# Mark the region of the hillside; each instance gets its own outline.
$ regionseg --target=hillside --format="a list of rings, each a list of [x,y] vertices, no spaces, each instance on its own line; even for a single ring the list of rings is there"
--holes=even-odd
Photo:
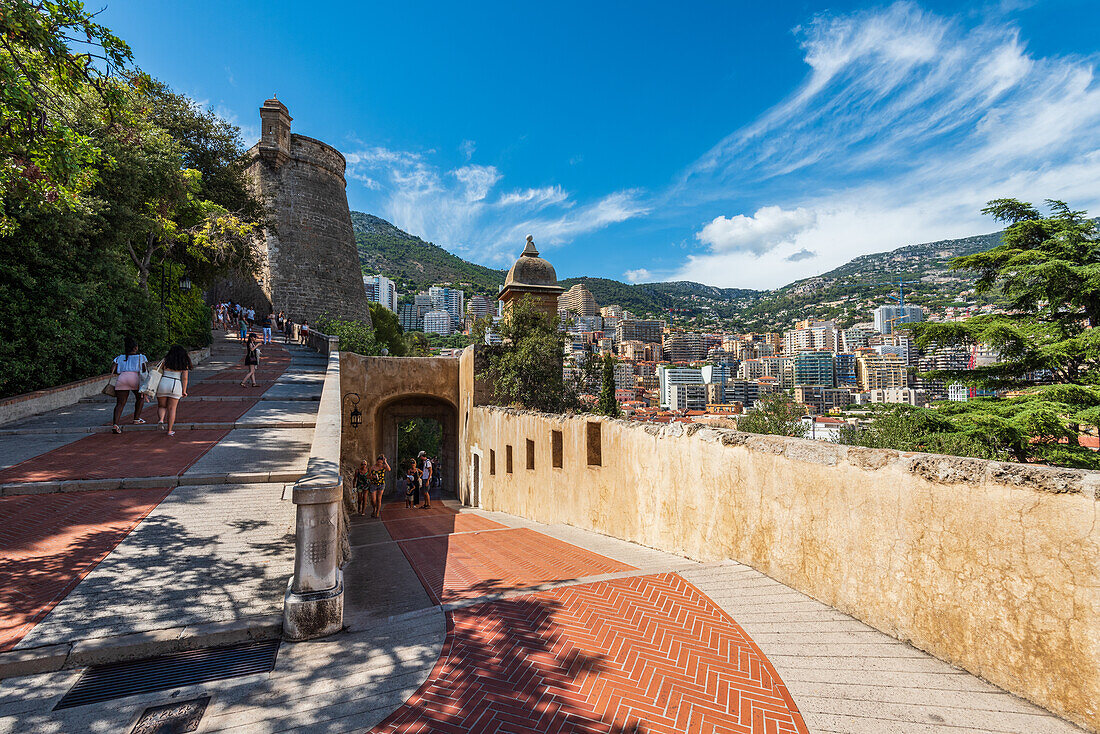
[[[470,295],[474,293],[495,294],[504,280],[505,271],[491,269],[466,261],[442,248],[405,232],[382,218],[352,210],[351,215],[361,267],[364,275],[381,274],[394,280],[400,293],[404,294],[417,292],[438,284],[453,284],[461,286]]]
[[[780,331],[801,318],[836,319],[844,325],[870,320],[873,308],[891,302],[888,295],[896,293],[898,279],[905,281],[906,301],[937,310],[951,304],[992,302],[996,298],[978,297],[972,292],[973,274],[950,271],[947,262],[952,258],[989,249],[1000,243],[1000,232],[977,236],[904,246],[893,251],[863,255],[821,275],[800,280],[772,291],[722,288],[687,281],[629,284],[611,279],[592,277],[569,278],[559,282],[565,289],[582,282],[593,293],[599,305],[617,304],[641,316],[659,316],[703,327],[711,325],[729,330]],[[436,284],[456,283],[469,293],[495,294],[507,273],[465,261],[440,247],[405,232],[381,218],[358,212],[351,212],[363,273],[381,273],[397,281],[399,291],[406,295]]]

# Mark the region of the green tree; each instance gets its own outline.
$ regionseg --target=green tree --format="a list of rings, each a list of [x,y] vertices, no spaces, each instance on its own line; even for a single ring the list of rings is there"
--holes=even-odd
[[[615,395],[614,366],[615,362],[611,355],[607,355],[602,361],[602,370],[601,389],[597,409],[599,414],[615,418],[621,417],[621,409]]]
[[[800,421],[804,410],[787,391],[778,391],[759,399],[752,410],[740,416],[737,421],[738,430],[752,433],[799,437],[805,436],[805,428]]]
[[[483,347],[484,367],[478,374],[492,385],[495,399],[502,404],[549,412],[561,412],[577,409],[579,402],[575,390],[565,382],[563,374],[564,336],[560,330],[557,316],[549,316],[540,310],[528,296],[512,303],[507,316],[498,325],[503,344],[498,347]]]
[[[406,356],[419,357],[427,357],[431,356],[431,346],[428,337],[424,332],[418,331],[411,331],[404,334],[404,338],[406,346]]]
[[[402,423],[398,430],[398,450],[397,463],[393,467],[403,474],[410,461],[416,459],[420,451],[425,451],[429,457],[435,458],[440,456],[442,445],[442,427],[437,420],[426,418],[415,418]]]
[[[369,356],[376,356],[381,353],[382,343],[378,341],[374,330],[371,325],[361,321],[335,318],[323,314],[312,327],[321,333],[339,338],[339,350]]]
[[[396,314],[377,302],[369,303],[371,319],[376,340],[386,347],[389,356],[399,357],[408,355],[409,351],[403,330]]]

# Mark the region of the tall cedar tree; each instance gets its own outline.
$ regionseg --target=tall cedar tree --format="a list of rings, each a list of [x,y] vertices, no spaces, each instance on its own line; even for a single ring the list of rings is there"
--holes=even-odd
[[[608,354],[602,361],[602,372],[601,389],[597,409],[598,414],[616,418],[621,416],[621,409],[615,395],[614,368],[614,359]]]

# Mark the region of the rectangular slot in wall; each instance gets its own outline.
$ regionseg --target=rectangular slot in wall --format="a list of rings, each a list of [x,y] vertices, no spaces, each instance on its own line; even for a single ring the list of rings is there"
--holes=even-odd
[[[527,438],[526,443],[526,466],[527,470],[534,470],[535,466],[535,444],[533,440]]]
[[[513,473],[513,449],[512,445],[506,445],[506,473],[510,474]]]
[[[601,424],[598,422],[587,422],[586,429],[587,465],[592,466],[602,466]]]
[[[562,431],[552,430],[551,436],[552,464],[552,468],[563,468],[563,436]]]
[[[489,456],[489,473],[491,476],[496,474],[496,461],[495,450],[490,449]]]

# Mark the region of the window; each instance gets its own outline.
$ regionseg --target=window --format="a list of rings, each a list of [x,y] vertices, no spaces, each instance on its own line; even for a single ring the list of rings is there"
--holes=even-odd
[[[491,476],[496,474],[496,461],[495,450],[490,449],[489,458],[489,473]]]
[[[586,428],[587,462],[588,466],[602,466],[601,424],[597,422],[588,422]]]
[[[526,468],[529,470],[534,470],[535,466],[535,444],[533,440],[527,438],[526,443]]]
[[[552,458],[552,468],[563,468],[563,436],[562,431],[552,430],[551,440]]]
[[[506,472],[510,474],[513,473],[513,447],[510,445],[506,445]]]

